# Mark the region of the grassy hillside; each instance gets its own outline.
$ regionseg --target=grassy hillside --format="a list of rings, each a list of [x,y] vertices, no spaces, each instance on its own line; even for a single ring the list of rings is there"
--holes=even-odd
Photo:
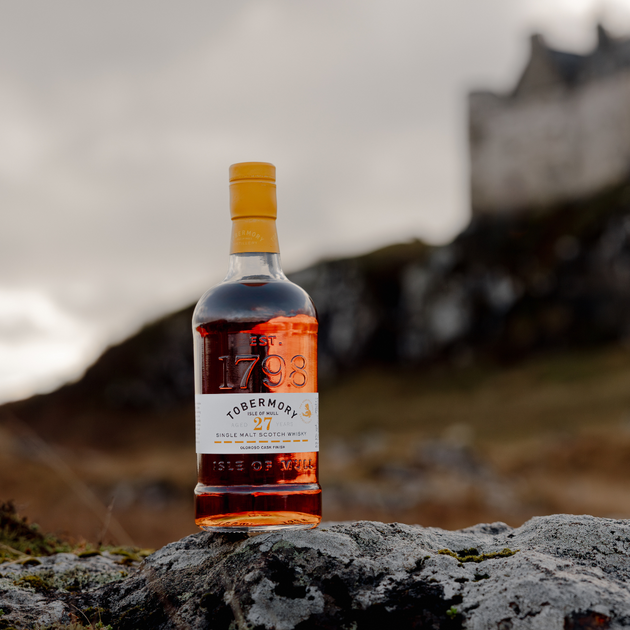
[[[480,521],[502,520],[515,525],[534,515],[557,512],[587,513],[630,518],[630,387],[630,352],[621,346],[586,351],[541,356],[510,367],[437,367],[425,370],[370,368],[341,379],[321,392],[321,476],[324,489],[325,518],[337,520],[366,518],[459,528]],[[106,523],[113,516],[132,543],[153,548],[196,530],[192,521],[192,491],[196,481],[193,433],[193,406],[165,411],[159,424],[188,425],[178,442],[151,426],[114,448],[95,444],[72,447],[52,447],[23,425],[6,417],[0,428],[0,476],[4,497],[16,500],[21,511],[50,531],[67,532],[77,537],[121,544],[120,532]]]

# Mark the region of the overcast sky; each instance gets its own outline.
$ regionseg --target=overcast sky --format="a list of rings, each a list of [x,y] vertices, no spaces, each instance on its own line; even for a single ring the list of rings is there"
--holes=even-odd
[[[630,31],[630,0],[229,0],[100,0],[21,0],[0,3],[0,179],[2,228],[0,232],[0,402],[43,391],[79,374],[108,344],[120,340],[148,320],[190,303],[225,274],[230,229],[227,172],[231,162],[255,160],[274,162],[278,172],[279,232],[285,270],[296,270],[325,257],[352,255],[416,237],[436,244],[451,239],[469,220],[466,130],[466,93],[475,88],[506,90],[513,85],[528,55],[528,33],[541,30],[554,46],[584,51],[594,44],[593,22],[599,18],[618,35]]]

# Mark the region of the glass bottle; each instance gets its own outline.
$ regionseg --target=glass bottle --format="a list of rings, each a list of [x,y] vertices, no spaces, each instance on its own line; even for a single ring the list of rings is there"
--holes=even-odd
[[[321,489],[318,482],[317,314],[312,301],[305,291],[288,280],[282,272],[276,228],[276,198],[275,167],[267,163],[248,162],[230,166],[230,198],[232,233],[228,273],[223,282],[206,292],[197,304],[193,317],[198,482],[195,491],[195,521],[203,529],[218,531],[265,531],[279,529],[303,529],[315,527],[321,519]]]

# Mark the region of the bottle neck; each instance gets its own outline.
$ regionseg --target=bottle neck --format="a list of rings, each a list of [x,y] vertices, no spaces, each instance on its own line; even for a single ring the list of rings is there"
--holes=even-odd
[[[229,258],[228,272],[224,282],[250,282],[254,283],[286,280],[287,279],[282,270],[279,253],[257,252],[247,252],[243,253],[232,253]]]
[[[228,273],[224,281],[233,282],[265,282],[286,280],[281,267],[276,226],[277,207],[275,177],[275,168],[269,164],[240,165],[240,169],[259,169],[255,173],[247,171],[248,178],[232,180],[231,170],[230,195],[230,210],[232,221],[232,230]],[[263,172],[258,172],[261,167]]]

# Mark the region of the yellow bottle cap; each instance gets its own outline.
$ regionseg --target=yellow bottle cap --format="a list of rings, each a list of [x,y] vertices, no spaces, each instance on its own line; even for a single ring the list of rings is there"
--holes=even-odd
[[[276,219],[277,214],[276,185],[275,181],[276,171],[274,164],[260,162],[245,162],[234,164],[230,167],[230,206],[232,219],[246,217],[264,217]]]

